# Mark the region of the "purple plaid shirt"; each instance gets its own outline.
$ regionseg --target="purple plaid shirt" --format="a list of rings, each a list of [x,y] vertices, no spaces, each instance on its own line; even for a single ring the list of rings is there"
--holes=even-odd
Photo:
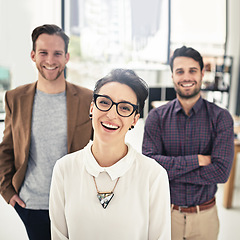
[[[185,114],[177,98],[161,107],[152,110],[149,114],[146,120],[142,151],[144,154],[154,159],[158,162],[167,170],[170,182],[171,202],[176,205],[183,206],[193,206],[201,204],[213,198],[217,190],[217,183],[223,183],[227,181],[231,169],[234,153],[234,141],[233,120],[228,111],[221,108],[216,105],[205,100],[200,97],[192,109],[189,117]],[[211,165],[200,167],[198,161],[198,154],[207,155],[211,155]]]

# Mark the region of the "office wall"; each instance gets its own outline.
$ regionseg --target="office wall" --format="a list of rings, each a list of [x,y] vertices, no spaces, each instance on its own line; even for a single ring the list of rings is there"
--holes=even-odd
[[[11,72],[11,87],[14,88],[17,86],[37,80],[37,73],[34,64],[30,58],[30,54],[32,45],[31,40],[31,32],[36,26],[48,23],[53,23],[61,25],[61,0],[26,0],[22,1],[18,0],[0,0],[0,65],[9,68]]]
[[[232,114],[236,114],[237,103],[237,99],[238,99],[240,94],[238,91],[240,79],[239,69],[240,63],[240,14],[239,16],[240,8],[240,1],[238,0],[228,0],[228,29],[227,38],[228,38],[227,42],[228,42],[226,50],[226,54],[229,55],[233,56],[233,62],[232,81],[230,93],[230,101],[229,110]]]
[[[0,65],[7,67],[11,70],[12,81],[11,88],[27,83],[35,81],[37,78],[37,72],[30,58],[31,44],[31,32],[36,26],[47,23],[54,23],[61,26],[61,0],[26,0],[22,1],[18,0],[0,0]],[[234,58],[231,92],[230,97],[230,113],[236,113],[236,104],[238,93],[237,91],[239,83],[240,47],[240,29],[239,25],[240,21],[240,17],[239,13],[240,9],[240,0],[228,0],[228,39],[227,54],[232,55]]]

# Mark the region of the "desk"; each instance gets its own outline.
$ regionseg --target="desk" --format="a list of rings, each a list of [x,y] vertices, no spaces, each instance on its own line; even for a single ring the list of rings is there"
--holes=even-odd
[[[232,206],[233,193],[234,189],[235,175],[236,170],[237,154],[240,153],[240,139],[235,139],[234,142],[234,156],[232,168],[230,173],[228,181],[225,183],[224,187],[223,202],[223,206],[226,208],[231,208]],[[234,132],[239,134],[240,132],[240,126],[239,124],[234,126]],[[240,117],[234,117],[234,122],[236,122],[240,123]]]

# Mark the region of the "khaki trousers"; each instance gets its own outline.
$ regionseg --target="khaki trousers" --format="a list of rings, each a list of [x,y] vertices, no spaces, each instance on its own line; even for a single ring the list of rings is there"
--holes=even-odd
[[[219,222],[216,204],[211,208],[206,210],[200,211],[197,213],[182,213],[177,210],[172,210],[171,217],[171,229],[172,240],[217,240],[218,235],[219,231]]]

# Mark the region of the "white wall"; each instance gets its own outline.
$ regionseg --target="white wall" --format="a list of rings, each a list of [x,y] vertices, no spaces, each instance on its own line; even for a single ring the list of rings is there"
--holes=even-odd
[[[232,81],[230,95],[230,100],[229,111],[234,115],[236,111],[237,99],[238,90],[239,69],[240,53],[240,13],[239,15],[240,9],[240,1],[238,0],[228,0],[229,11],[228,12],[228,36],[227,55],[233,56],[233,62]]]
[[[18,0],[0,0],[0,65],[9,68],[11,72],[11,81],[12,79],[11,87],[14,88],[17,86],[37,80],[37,72],[35,67],[30,58],[30,54],[32,46],[31,37],[32,30],[36,27],[43,24],[50,23],[61,25],[61,0],[26,0],[22,1]]]
[[[225,42],[225,36],[226,20],[225,22],[226,15],[225,8],[226,0],[182,0],[171,0],[171,16],[172,20],[171,29],[171,42],[173,45],[173,50],[178,47],[180,47],[184,44],[192,47],[196,49],[204,56],[211,55],[215,55],[220,56],[224,54],[224,48],[220,48]]]

